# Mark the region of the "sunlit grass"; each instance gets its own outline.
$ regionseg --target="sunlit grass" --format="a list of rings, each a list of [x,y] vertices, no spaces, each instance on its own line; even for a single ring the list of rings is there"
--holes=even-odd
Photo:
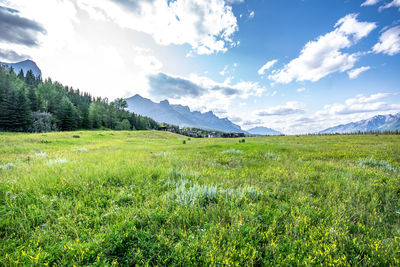
[[[97,265],[219,265],[243,266],[250,265],[376,265],[380,266],[399,265],[400,229],[400,175],[400,136],[384,135],[255,137],[239,143],[238,139],[196,139],[163,132],[149,131],[125,132],[103,131],[83,131],[39,134],[22,134],[0,133],[0,265],[74,265],[78,266]]]

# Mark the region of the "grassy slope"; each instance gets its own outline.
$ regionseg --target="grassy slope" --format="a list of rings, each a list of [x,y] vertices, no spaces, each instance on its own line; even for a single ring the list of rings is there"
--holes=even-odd
[[[239,143],[237,139],[190,139],[169,133],[153,132],[65,132],[42,134],[0,134],[0,167],[12,163],[0,171],[0,265],[14,265],[18,263],[38,265],[49,264],[102,265],[106,264],[211,265],[309,264],[368,265],[399,265],[400,253],[400,178],[399,173],[400,151],[400,136],[320,136],[247,138],[245,143]],[[375,158],[361,165],[360,159]]]

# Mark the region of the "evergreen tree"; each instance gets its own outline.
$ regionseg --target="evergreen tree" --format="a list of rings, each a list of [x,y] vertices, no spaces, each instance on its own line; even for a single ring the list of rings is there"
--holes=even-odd
[[[38,111],[40,107],[40,103],[34,87],[29,87],[28,90],[28,98],[30,102],[30,107],[33,112]]]
[[[19,73],[18,72],[18,77],[20,80],[24,80],[25,79],[23,70],[21,69]]]
[[[15,117],[15,121],[13,123],[13,130],[18,131],[27,131],[27,130],[31,123],[31,111],[28,98],[26,97],[25,92],[23,89],[21,89],[17,91],[16,96]]]
[[[91,95],[61,84],[57,82],[53,82],[50,78],[43,82],[40,76],[35,77],[31,70],[24,75],[23,70],[16,75],[11,67],[0,66],[0,131],[45,131],[58,129],[63,130],[74,130],[78,128],[89,129],[98,129],[104,127],[111,129],[125,129],[123,130],[136,129],[144,130],[151,129],[158,129],[158,123],[147,117],[139,116],[126,110],[127,104],[125,100],[121,98],[109,103],[107,98],[98,97],[95,99]]]
[[[61,102],[60,104],[60,108],[58,113],[59,123],[59,128],[64,131],[71,131],[76,129],[77,127],[77,116],[75,108],[68,98],[64,97]]]
[[[30,87],[37,87],[38,83],[37,85],[37,80],[35,76],[34,75],[32,70],[28,70],[26,73],[25,78],[25,83]]]

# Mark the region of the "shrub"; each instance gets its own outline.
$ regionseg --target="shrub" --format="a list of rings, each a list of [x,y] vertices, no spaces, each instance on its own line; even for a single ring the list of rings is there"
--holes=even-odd
[[[373,158],[373,156],[370,157],[372,158],[367,159],[363,159],[359,160],[358,164],[361,166],[375,168],[381,168],[386,169],[390,171],[395,171],[396,169],[396,167],[391,165],[389,162],[382,160],[379,161]]]
[[[33,112],[32,115],[32,123],[28,130],[30,132],[36,132],[40,133],[53,131],[57,131],[57,129],[56,125],[53,121],[52,116],[52,114],[47,112]]]
[[[116,125],[115,130],[131,130],[132,128],[131,124],[128,119],[125,119],[123,120]]]
[[[196,182],[192,183],[187,179],[181,178],[175,183],[169,178],[166,182],[168,185],[165,187],[169,188],[174,185],[175,185],[175,189],[167,195],[168,198],[174,200],[178,203],[183,206],[200,205],[205,207],[213,203],[217,203],[222,200],[227,201],[235,201],[248,200],[255,201],[260,199],[262,195],[262,192],[252,187],[247,186],[242,188],[234,189],[224,189],[220,188],[216,185],[208,184],[200,185]]]
[[[3,166],[0,166],[0,170],[14,169],[14,165],[12,163],[8,163]]]
[[[232,149],[226,150],[220,153],[233,154],[240,154],[244,152],[240,150],[235,150],[233,147]]]

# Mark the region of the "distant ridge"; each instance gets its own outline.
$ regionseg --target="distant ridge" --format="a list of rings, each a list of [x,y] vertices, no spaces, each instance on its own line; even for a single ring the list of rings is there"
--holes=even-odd
[[[248,130],[246,131],[249,133],[255,135],[265,136],[268,135],[282,135],[282,133],[273,129],[265,127],[255,127]]]
[[[32,71],[35,76],[40,76],[41,78],[42,74],[41,71],[35,62],[31,60],[25,60],[20,62],[14,63],[8,63],[0,62],[0,65],[5,65],[9,66],[13,68],[15,73],[18,74],[22,68],[25,76],[27,72],[27,71],[32,70]]]
[[[388,114],[390,115],[378,115],[365,120],[344,124],[329,128],[319,132],[319,133],[323,134],[346,133],[370,132],[381,131],[381,132],[386,131],[393,131],[400,130],[400,113],[394,115]]]
[[[210,130],[228,132],[246,133],[246,131],[242,130],[240,126],[233,123],[228,118],[219,118],[211,111],[203,113],[196,111],[191,111],[188,106],[176,105],[172,105],[166,100],[156,103],[137,94],[126,99],[128,106],[128,110],[137,114],[149,117],[157,121],[180,126],[181,127],[187,127],[198,128],[206,130]]]

